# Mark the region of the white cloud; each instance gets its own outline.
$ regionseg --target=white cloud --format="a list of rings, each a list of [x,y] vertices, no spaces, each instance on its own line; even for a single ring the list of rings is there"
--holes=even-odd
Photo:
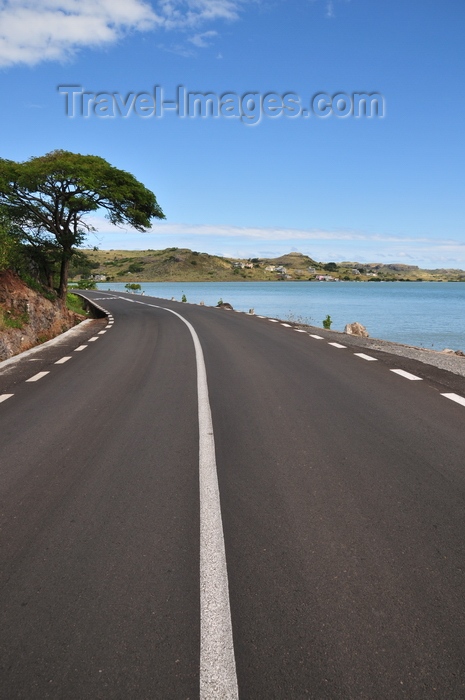
[[[95,239],[89,238],[89,245],[99,244],[103,249],[159,249],[174,246],[224,255],[228,257],[277,257],[292,250],[297,250],[317,260],[328,261],[384,262],[388,263],[403,262],[428,268],[449,267],[465,269],[465,245],[464,241],[417,235],[394,235],[353,230],[340,230],[249,227],[163,222],[155,222],[150,232],[142,234],[112,226],[106,219],[94,217],[90,221],[97,231]]]
[[[218,32],[213,30],[212,30],[197,34],[190,38],[189,41],[196,46],[200,48],[204,48],[210,46],[210,40],[218,36]]]
[[[82,48],[104,46],[114,43],[129,31],[144,31],[157,29],[193,31],[207,23],[218,20],[237,21],[242,6],[254,0],[161,0],[151,3],[145,0],[40,0],[0,0],[0,66],[19,64],[33,65],[45,60],[65,60]],[[196,46],[205,47],[216,32],[208,31],[195,34],[191,40]]]

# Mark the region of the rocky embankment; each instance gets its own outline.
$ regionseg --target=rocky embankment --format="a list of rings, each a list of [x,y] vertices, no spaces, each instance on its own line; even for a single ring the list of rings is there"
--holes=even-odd
[[[0,275],[0,361],[4,360],[55,337],[80,322],[84,317],[69,311],[59,300],[51,301],[30,288],[11,271],[2,271]]]

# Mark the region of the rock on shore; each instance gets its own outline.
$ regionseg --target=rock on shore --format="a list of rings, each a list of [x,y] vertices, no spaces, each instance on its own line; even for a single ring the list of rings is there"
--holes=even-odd
[[[370,337],[365,327],[361,323],[356,322],[346,325],[344,331],[346,334],[353,335],[361,337]]]

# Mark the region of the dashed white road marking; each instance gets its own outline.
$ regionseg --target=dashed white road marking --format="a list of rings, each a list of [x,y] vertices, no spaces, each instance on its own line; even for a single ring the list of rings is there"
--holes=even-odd
[[[101,330],[103,331],[98,332],[98,335],[101,335],[106,333],[106,330]]]
[[[443,393],[441,395],[463,406],[465,406],[465,398],[461,397],[461,396],[454,393]]]
[[[275,323],[279,323],[280,322],[276,319],[273,319],[269,318],[268,320],[271,322]]]
[[[265,319],[266,317],[258,315],[256,317],[261,319]]]
[[[328,344],[334,347],[342,349],[346,348],[347,347],[343,345],[336,342],[329,342]]]
[[[63,364],[69,360],[72,359],[71,356],[66,356],[64,357],[63,357],[59,360],[54,363],[55,364]]]
[[[390,371],[412,381],[422,381],[422,378],[400,369],[391,369]]]
[[[45,376],[49,374],[49,371],[42,371],[44,372],[40,372],[27,380],[25,381],[28,382],[34,382],[39,380]]]
[[[289,324],[285,323],[281,323],[282,326],[290,328],[292,326]]]
[[[324,338],[318,335],[313,334],[309,334],[310,336],[311,337],[315,339],[321,339],[323,340]]]
[[[13,396],[13,394],[2,394],[4,395],[0,395],[0,403],[4,402],[5,401]]]
[[[293,329],[297,332],[302,333],[306,333],[306,331],[302,329]]]
[[[87,341],[90,342],[94,342],[98,340],[99,339],[98,336],[95,336],[91,338]]]
[[[87,348],[89,346],[85,345],[82,345],[80,346],[73,351],[78,352],[79,352]]]
[[[377,361],[377,358],[367,355],[363,353],[354,353],[354,355],[363,359],[367,361]]]

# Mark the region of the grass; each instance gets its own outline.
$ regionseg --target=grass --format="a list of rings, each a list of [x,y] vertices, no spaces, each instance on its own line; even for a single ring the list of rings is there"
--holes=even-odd
[[[21,313],[7,310],[0,308],[0,330],[8,329],[11,328],[20,329],[29,323],[29,315],[25,312]]]
[[[85,303],[82,298],[72,293],[68,293],[66,303],[68,309],[73,312],[82,315],[88,315],[88,311],[85,307]]]

